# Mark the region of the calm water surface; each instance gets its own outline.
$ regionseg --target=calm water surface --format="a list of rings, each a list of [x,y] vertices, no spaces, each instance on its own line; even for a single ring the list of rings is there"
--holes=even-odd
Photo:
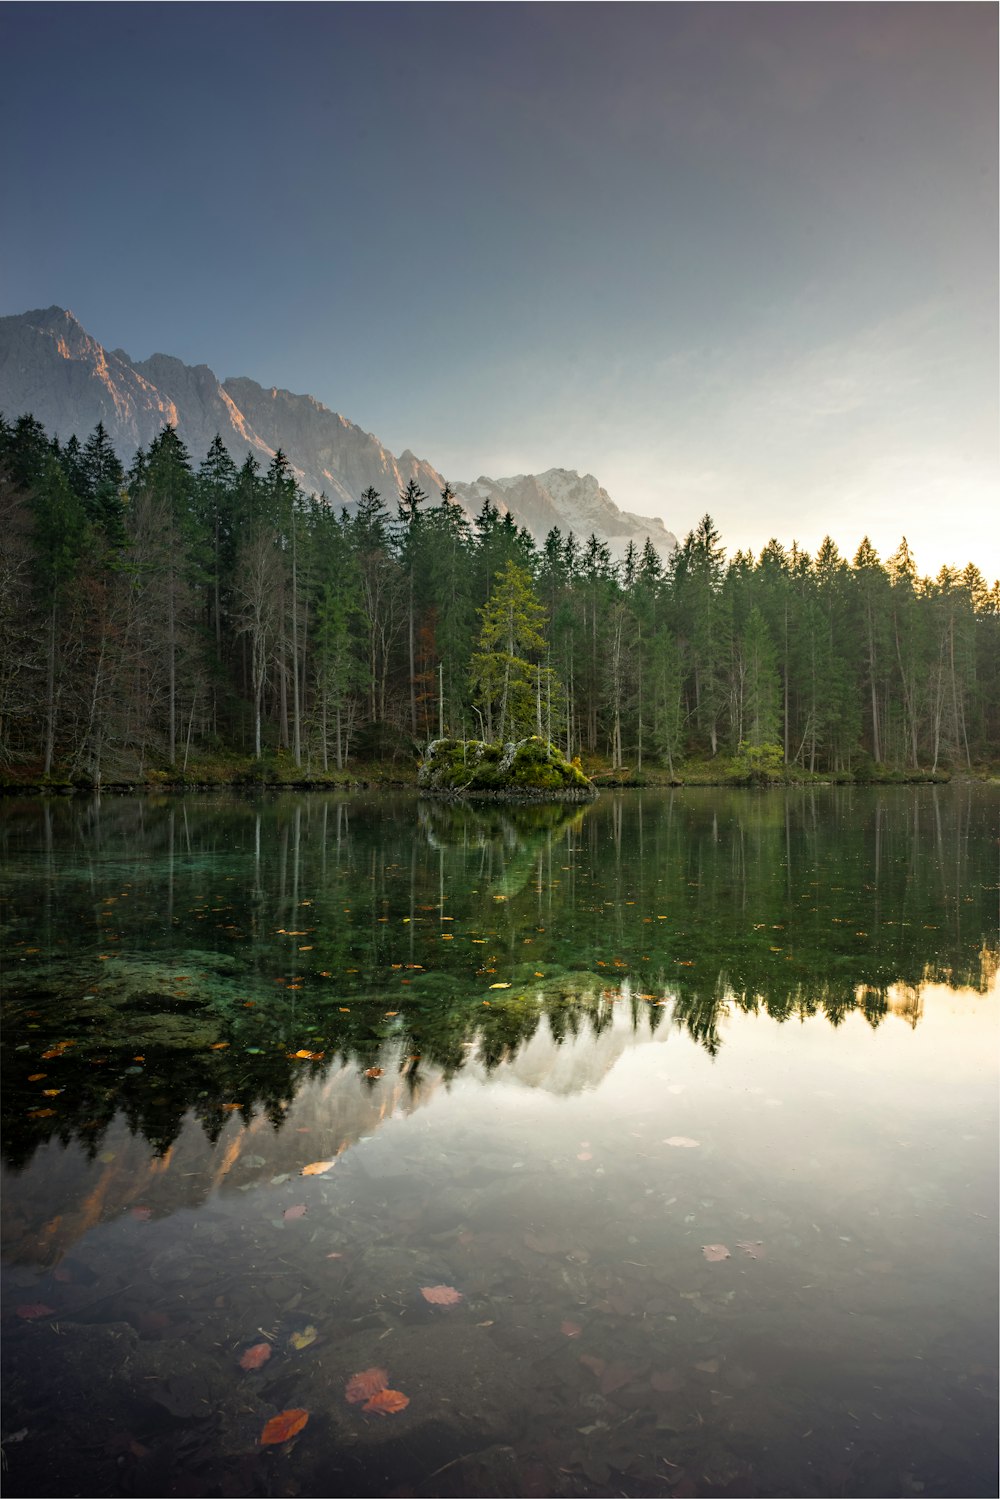
[[[996,1494],[998,794],[987,787],[774,793],[699,791],[604,796],[594,807],[470,810],[400,798],[275,795],[10,802],[0,808],[3,915],[3,1445],[8,1495],[981,1495]],[[352,1375],[368,1370],[409,1402],[390,1414],[345,1398]],[[261,1445],[265,1424],[288,1409],[309,1414],[297,1437]]]

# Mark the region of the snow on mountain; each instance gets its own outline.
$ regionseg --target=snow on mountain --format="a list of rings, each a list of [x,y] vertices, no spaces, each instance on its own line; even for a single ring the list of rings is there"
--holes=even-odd
[[[10,421],[28,411],[63,441],[75,433],[83,440],[101,420],[119,454],[127,464],[139,446],[147,446],[167,422],[175,425],[197,464],[218,432],[237,464],[250,452],[264,468],[280,446],[304,489],[351,507],[369,485],[378,490],[393,513],[396,496],[413,478],[434,504],[445,482],[437,469],[408,450],[396,457],[377,438],[309,396],[262,386],[246,376],[219,381],[208,365],[191,366],[161,352],[136,362],[122,350],[106,351],[67,310],[55,306],[0,319],[0,409]],[[620,510],[593,476],[555,467],[544,473],[452,484],[471,518],[488,497],[503,515],[509,512],[540,542],[553,526],[584,541],[592,533],[607,542],[614,556],[622,556],[630,539],[641,549],[647,536],[664,556],[677,545],[659,518],[645,518]]]

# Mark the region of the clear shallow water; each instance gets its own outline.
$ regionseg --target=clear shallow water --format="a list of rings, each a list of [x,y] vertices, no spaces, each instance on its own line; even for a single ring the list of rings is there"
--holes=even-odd
[[[593,808],[467,811],[402,798],[114,799],[3,806],[4,1439],[8,1494],[988,1494],[996,1491],[997,795],[979,788],[760,794],[713,791],[603,797]],[[350,1375],[374,1366],[410,1401],[397,1415],[367,1413],[344,1398]],[[259,1445],[265,1422],[286,1408],[309,1411],[308,1425],[288,1444]],[[273,1350],[259,1370],[241,1370],[240,1357],[263,1342]],[[421,1290],[445,1285],[462,1295],[452,1306],[428,1303]]]

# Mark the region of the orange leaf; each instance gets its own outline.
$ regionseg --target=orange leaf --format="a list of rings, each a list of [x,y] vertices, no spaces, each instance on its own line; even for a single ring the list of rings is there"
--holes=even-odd
[[[28,1076],[28,1081],[32,1082],[44,1079],[48,1075],[44,1073],[37,1073]]]
[[[309,1418],[309,1412],[302,1409],[290,1409],[282,1412],[267,1422],[260,1437],[260,1445],[283,1443],[303,1429]]]
[[[224,1049],[228,1047],[230,1043],[224,1042],[215,1043],[210,1046],[210,1049],[216,1050],[219,1049]]]
[[[49,1108],[42,1108],[28,1111],[27,1118],[41,1118],[55,1116],[56,1110]]]
[[[421,1288],[421,1293],[428,1302],[435,1305],[450,1306],[455,1305],[463,1300],[463,1294],[452,1287],[444,1285]]]
[[[372,1067],[365,1070],[365,1076],[369,1078],[377,1078],[383,1076],[383,1070],[379,1067]]]
[[[570,1320],[566,1320],[561,1323],[560,1331],[567,1337],[571,1338],[580,1336],[583,1330],[581,1325]]]
[[[352,1376],[345,1387],[345,1397],[348,1403],[355,1404],[369,1400],[387,1388],[388,1376],[386,1369],[378,1367],[371,1367]]]
[[[400,1412],[409,1404],[409,1397],[396,1390],[384,1389],[367,1401],[362,1408],[366,1412],[377,1413],[384,1416]]]
[[[335,1159],[320,1161],[309,1164],[302,1168],[301,1175],[306,1176],[316,1176],[324,1174],[332,1168],[336,1163]]]
[[[270,1344],[263,1342],[248,1348],[243,1354],[239,1361],[241,1368],[248,1371],[259,1369],[271,1355],[272,1350]]]

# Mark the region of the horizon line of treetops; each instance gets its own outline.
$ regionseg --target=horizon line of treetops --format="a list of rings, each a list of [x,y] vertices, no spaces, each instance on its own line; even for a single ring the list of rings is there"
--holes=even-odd
[[[995,757],[1000,736],[1000,591],[972,564],[922,579],[905,540],[885,564],[866,538],[849,563],[828,537],[814,556],[771,540],[757,558],[739,551],[729,560],[708,514],[665,561],[648,540],[615,564],[606,542],[551,530],[541,545],[487,499],[471,523],[448,485],[432,505],[413,480],[396,499],[394,515],[370,487],[352,512],[301,492],[281,450],[264,471],[251,455],[238,468],[218,435],[197,467],[169,424],[125,470],[101,423],[85,441],[52,439],[30,414],[11,422],[0,419],[0,763],[95,781],[187,768],[189,759],[228,752],[261,757],[281,748],[307,773],[406,752],[440,736],[506,740],[537,732],[571,755],[604,755],[613,767],[676,766],[687,758],[758,752],[809,771],[839,773],[878,765],[935,770]]]

